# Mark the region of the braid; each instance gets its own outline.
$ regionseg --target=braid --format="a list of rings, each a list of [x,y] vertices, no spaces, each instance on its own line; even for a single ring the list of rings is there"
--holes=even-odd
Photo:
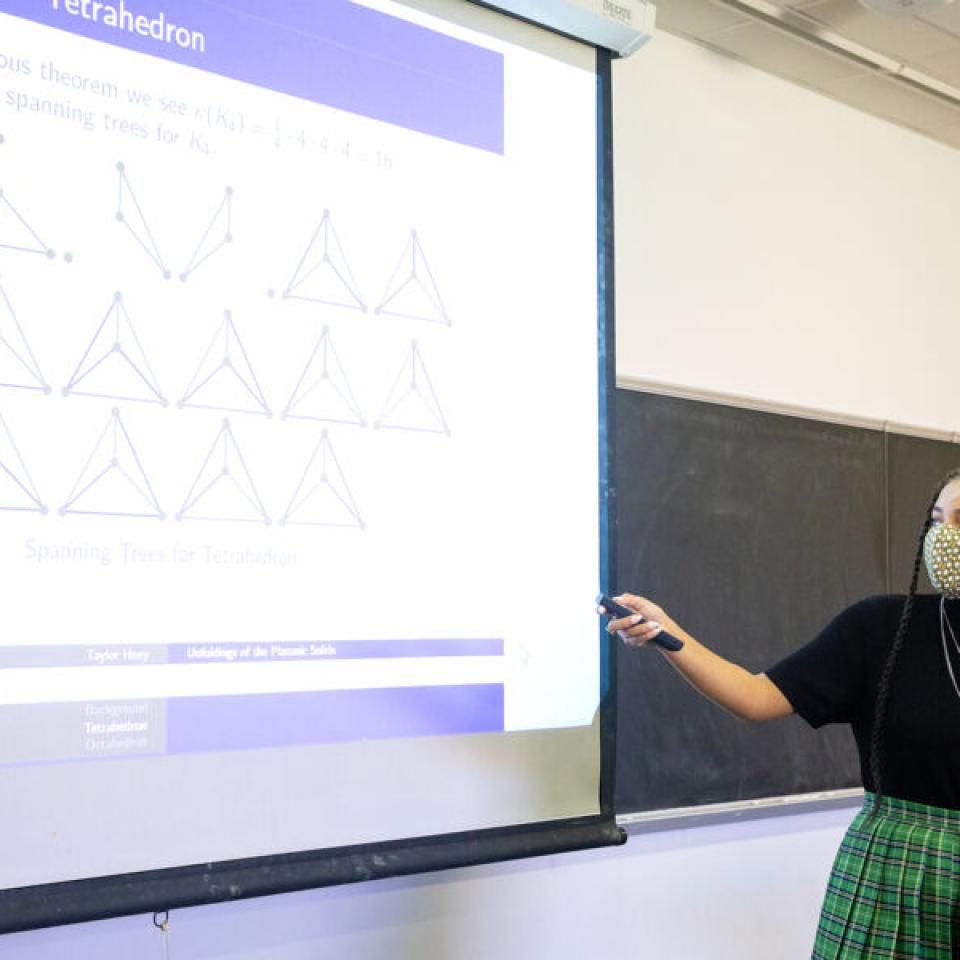
[[[919,577],[925,539],[932,524],[932,512],[941,492],[948,483],[960,477],[960,469],[955,469],[945,476],[933,492],[927,507],[915,554],[909,590],[901,612],[893,643],[886,659],[878,684],[870,746],[869,766],[873,782],[875,797],[872,811],[877,814],[882,796],[881,763],[880,759],[882,732],[892,677],[898,656],[908,634]]]

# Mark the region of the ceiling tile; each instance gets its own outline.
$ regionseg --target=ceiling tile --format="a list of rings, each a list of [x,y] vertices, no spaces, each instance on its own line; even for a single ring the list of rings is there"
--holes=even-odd
[[[790,25],[796,30],[810,29],[809,40],[723,5],[723,0],[661,0],[657,16],[658,28],[696,40],[724,54],[879,117],[921,133],[955,148],[960,148],[960,106],[911,88],[890,76],[816,44],[817,30],[836,34],[878,54],[878,58],[894,61],[960,90],[960,39],[960,5],[926,13],[922,18],[886,17],[863,8],[857,0],[774,0],[779,7],[790,10]]]
[[[960,42],[948,32],[913,17],[886,16],[868,10],[857,0],[826,0],[803,9],[803,16],[809,18],[845,38],[899,62],[909,63],[954,51],[960,56]]]
[[[785,78],[806,83],[812,78],[825,82],[849,77],[863,71],[862,67],[839,55],[828,51],[760,21],[755,21],[720,32],[707,39],[707,44],[734,56],[749,64]]]
[[[960,7],[950,0],[946,0],[943,4],[931,9],[926,10],[915,18],[921,22],[938,28],[954,35],[960,40]]]
[[[852,106],[857,107],[882,118],[939,138],[937,131],[942,130],[944,136],[954,137],[960,130],[960,107],[956,107],[929,96],[911,90],[894,79],[878,74],[867,74],[856,77],[814,84],[816,88]]]
[[[918,61],[914,66],[920,72],[960,90],[960,52],[938,56],[927,60]]]
[[[748,17],[718,3],[712,3],[707,0],[659,0],[656,9],[656,27],[667,32],[700,39],[706,37],[715,32],[747,21]]]

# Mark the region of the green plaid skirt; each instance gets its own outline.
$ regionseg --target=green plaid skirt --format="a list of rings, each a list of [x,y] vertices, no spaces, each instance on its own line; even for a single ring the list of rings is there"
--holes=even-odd
[[[849,828],[837,854],[825,896],[813,952],[813,960],[894,960],[953,960],[960,957],[960,929],[957,916],[960,903],[960,812],[883,796],[877,815],[872,811],[874,796],[867,792],[866,801]]]

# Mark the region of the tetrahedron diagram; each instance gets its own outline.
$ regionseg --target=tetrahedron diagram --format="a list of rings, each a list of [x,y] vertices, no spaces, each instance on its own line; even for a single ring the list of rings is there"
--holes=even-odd
[[[8,387],[43,391],[48,394],[51,389],[45,380],[20,323],[13,305],[0,282],[0,387]]]
[[[33,227],[14,204],[2,188],[0,188],[0,248],[18,252],[40,254],[52,259],[55,254],[41,238]]]
[[[365,426],[361,411],[333,344],[328,327],[324,327],[320,337],[314,347],[282,415],[285,418],[305,419]]]
[[[314,449],[295,490],[280,525],[300,525],[354,527],[365,528],[363,520],[325,429],[320,440]]]
[[[366,308],[335,230],[329,210],[325,210],[319,224],[315,229],[283,294],[284,299],[292,299],[350,308],[365,311]]]
[[[205,520],[271,523],[270,519],[256,489],[254,482],[232,431],[229,420],[224,421],[177,516],[178,520]]]
[[[178,406],[220,410],[232,412],[264,414],[269,417],[271,413],[236,328],[230,311],[225,311],[224,317],[200,362],[195,373]]]
[[[180,280],[185,281],[202,265],[226,245],[232,242],[232,188],[227,187],[224,196],[208,224],[187,264],[180,274]]]
[[[60,510],[61,515],[80,514],[103,516],[139,517],[161,519],[165,518],[134,445],[121,419],[119,411],[115,408],[77,479],[69,496]]]
[[[127,176],[125,165],[121,162],[117,164],[118,178],[118,190],[116,218],[128,231],[131,236],[161,272],[166,279],[170,278],[171,274],[156,242],[149,221]]]
[[[47,513],[47,509],[41,500],[36,487],[22,458],[14,438],[0,413],[0,511],[27,511]]]
[[[413,341],[379,417],[375,424],[376,428],[404,429],[412,431],[451,434],[416,341]]]
[[[64,396],[77,395],[158,403],[166,407],[168,401],[163,394],[152,369],[133,322],[124,304],[122,296],[119,292],[114,295],[111,303],[63,391]]]
[[[409,240],[389,282],[379,305],[375,310],[376,314],[428,321],[450,325],[448,316],[416,230],[412,230]]]

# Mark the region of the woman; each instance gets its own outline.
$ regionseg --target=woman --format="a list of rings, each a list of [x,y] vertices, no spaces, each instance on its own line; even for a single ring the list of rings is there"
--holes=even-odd
[[[866,796],[839,849],[826,892],[813,951],[814,960],[917,958],[944,960],[960,957],[960,600],[960,468],[943,479],[931,500],[918,543],[908,596],[877,596],[858,602],[841,613],[815,639],[762,674],[753,674],[709,651],[649,599],[628,594],[617,598],[637,615],[611,621],[608,628],[630,645],[642,646],[663,629],[684,642],[683,650],[663,655],[701,693],[743,719],[764,720],[796,713],[814,727],[833,722],[850,723],[857,744]],[[919,570],[923,560],[938,595],[916,595]]]

